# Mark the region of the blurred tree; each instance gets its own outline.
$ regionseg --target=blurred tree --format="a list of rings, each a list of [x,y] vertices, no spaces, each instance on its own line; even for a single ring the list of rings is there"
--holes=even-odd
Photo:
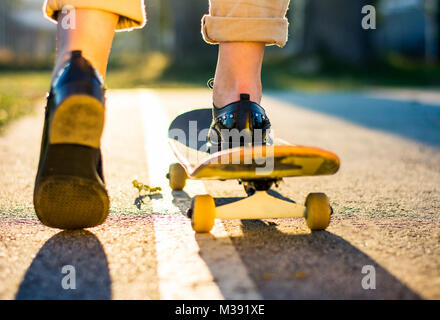
[[[148,22],[145,28],[140,31],[142,33],[141,40],[141,51],[164,51],[163,40],[167,35],[167,28],[168,30],[172,27],[169,22],[170,13],[169,4],[169,0],[147,0],[145,2],[147,17]]]
[[[53,51],[54,44],[52,31],[47,28],[49,24],[52,28],[52,24],[44,20],[41,10],[41,5],[31,0],[0,0],[0,60],[4,63],[11,63],[18,60],[32,62],[35,60],[44,60],[48,58],[48,54]],[[43,27],[41,21],[47,24]]]
[[[439,62],[440,58],[440,0],[437,0],[436,13],[437,34],[437,59]]]
[[[216,52],[216,48],[207,44],[202,40],[201,33],[201,17],[208,12],[208,0],[193,0],[189,1],[175,0],[169,0],[170,4],[170,12],[173,21],[174,39],[174,56],[176,60],[186,60],[191,58],[209,56]]]
[[[440,56],[440,0],[424,0],[425,10],[425,57],[428,62],[435,62],[439,60]]]
[[[372,0],[329,0],[325,1],[319,0],[306,0],[304,23],[304,39],[302,52],[308,55],[322,55],[337,60],[351,63],[357,65],[363,64],[369,60],[374,56],[371,43],[371,38],[375,30],[364,30],[361,25],[362,17],[363,19],[362,8],[366,5],[375,5],[376,1]]]
[[[0,49],[6,50],[10,45],[11,39],[10,41],[10,36],[12,32],[10,14],[12,8],[20,4],[22,2],[19,0],[16,3],[12,0],[0,0]]]

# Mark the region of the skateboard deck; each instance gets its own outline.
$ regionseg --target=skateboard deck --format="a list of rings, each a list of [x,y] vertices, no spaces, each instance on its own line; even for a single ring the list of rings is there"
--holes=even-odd
[[[315,147],[291,145],[280,139],[275,139],[272,146],[237,147],[213,153],[209,153],[207,141],[208,130],[212,120],[212,109],[196,109],[177,116],[170,125],[168,133],[169,143],[176,157],[185,170],[189,179],[210,179],[227,180],[231,179],[248,180],[270,179],[278,180],[284,177],[326,175],[337,173],[340,163],[338,156],[331,152]]]

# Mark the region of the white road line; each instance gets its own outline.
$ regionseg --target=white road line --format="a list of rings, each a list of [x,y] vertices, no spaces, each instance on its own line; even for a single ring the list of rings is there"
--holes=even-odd
[[[155,213],[168,213],[168,215],[154,215],[160,299],[262,299],[227,234],[221,221],[217,221],[211,234],[195,234],[188,219],[181,212],[176,201],[183,202],[187,208],[193,195],[206,193],[203,183],[199,181],[188,181],[185,191],[177,194],[175,200],[165,177],[169,164],[176,161],[168,145],[167,134],[167,129],[170,122],[157,96],[150,90],[141,90],[138,98],[144,125],[146,154],[148,165],[150,182],[151,186],[161,186],[163,198],[151,201]]]

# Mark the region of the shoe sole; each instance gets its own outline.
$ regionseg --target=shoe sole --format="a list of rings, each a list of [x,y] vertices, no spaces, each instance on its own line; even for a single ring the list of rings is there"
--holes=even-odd
[[[49,128],[49,144],[42,171],[41,178],[37,181],[34,194],[34,205],[36,213],[41,222],[50,227],[65,229],[78,229],[96,226],[104,222],[108,215],[109,209],[109,198],[104,185],[97,173],[95,161],[97,149],[100,145],[100,141],[104,125],[105,110],[103,104],[96,99],[85,95],[73,95],[63,101],[56,111]]]
[[[88,95],[74,95],[63,101],[57,109],[52,121],[50,131],[50,144],[77,144],[87,146],[94,148],[99,148],[105,118],[104,107],[100,101]]]

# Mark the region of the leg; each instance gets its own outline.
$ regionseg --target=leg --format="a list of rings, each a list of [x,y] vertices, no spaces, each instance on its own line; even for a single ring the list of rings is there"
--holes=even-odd
[[[237,146],[249,146],[263,144],[271,144],[270,131],[270,122],[264,110],[260,105],[262,93],[261,72],[265,45],[277,45],[281,47],[286,43],[288,22],[285,16],[290,0],[210,0],[210,6],[209,15],[205,15],[202,20],[202,33],[205,41],[212,44],[219,44],[219,52],[213,90],[213,120],[209,134],[209,146],[211,152],[215,152],[221,149]]]
[[[118,19],[118,15],[99,10],[85,9],[84,8],[58,15],[58,24],[57,41],[58,53],[54,70],[50,93],[48,97],[39,166],[34,191],[34,205],[37,216],[45,225],[64,229],[75,229],[95,226],[104,222],[109,212],[109,198],[105,186],[102,171],[102,159],[100,147],[105,115],[105,105],[103,77],[105,73],[110,49]],[[75,15],[75,24],[69,25],[65,22],[67,15]],[[94,33],[93,29],[97,23],[101,28]]]
[[[290,0],[260,0],[244,1],[238,0],[233,2],[221,0],[210,0],[210,14],[203,17],[202,24],[202,33],[206,42],[219,45],[219,51],[217,67],[214,82],[213,101],[215,106],[222,107],[229,103],[239,100],[240,94],[245,93],[250,94],[250,100],[256,103],[260,103],[262,91],[261,80],[261,69],[265,45],[274,45],[283,46],[287,40],[287,29],[288,23],[285,16]]]
[[[86,9],[75,9],[75,28],[64,28],[62,23],[58,23],[57,28],[57,57],[54,69],[53,76],[54,77],[70,57],[70,52],[76,50],[80,50],[84,56],[101,75],[104,79],[106,72],[108,59],[116,27],[118,22],[119,16],[116,14],[100,10]],[[67,12],[59,15],[58,22],[60,22],[67,18],[67,15],[72,14]],[[100,28],[96,28],[97,24]]]
[[[262,92],[261,77],[261,70],[265,45],[263,42],[221,42],[219,45],[219,52],[213,90],[213,102],[215,106],[220,107],[232,102],[240,99],[240,93],[248,93],[250,96],[250,100],[260,104]]]
[[[43,10],[46,17],[53,22],[63,21],[69,13],[68,6],[75,9],[75,29],[63,29],[62,23],[58,24],[57,37],[57,45],[58,53],[56,63],[54,70],[54,74],[60,70],[69,57],[69,51],[77,50],[81,50],[85,57],[103,77],[105,76],[108,57],[115,29],[119,31],[127,31],[138,28],[142,28],[146,23],[146,19],[145,8],[143,0],[134,0],[116,1],[112,0],[104,1],[70,0],[45,0]]]
[[[107,217],[110,205],[107,191],[105,187],[102,165],[101,142],[105,116],[105,93],[104,80],[108,59],[115,30],[131,28],[144,25],[145,19],[142,0],[110,1],[64,0],[46,0],[44,8],[47,16],[58,23],[57,32],[57,57],[52,78],[51,88],[47,101],[40,156],[34,191],[34,205],[36,214],[42,223],[48,226],[64,229],[74,229],[92,227],[103,223]],[[63,10],[67,3],[72,6]]]

